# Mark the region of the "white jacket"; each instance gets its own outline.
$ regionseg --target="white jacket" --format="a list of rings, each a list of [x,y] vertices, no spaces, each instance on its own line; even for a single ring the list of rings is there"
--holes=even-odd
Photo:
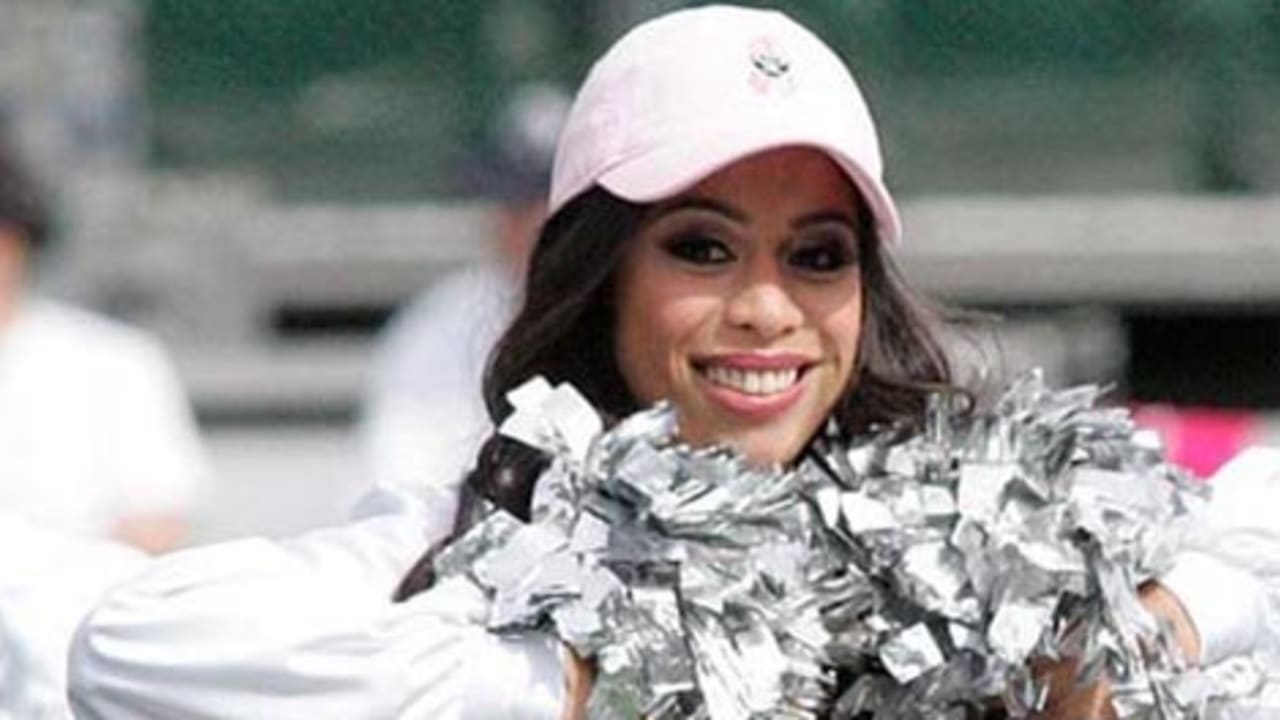
[[[403,718],[454,720],[555,717],[563,703],[559,644],[544,634],[516,640],[491,635],[483,628],[484,599],[468,582],[444,583],[399,605],[389,601],[395,586],[424,549],[447,530],[440,512],[428,517],[420,499],[385,489],[365,498],[353,523],[280,542],[254,538],[192,549],[160,558],[145,572],[110,595],[81,628],[71,651],[69,693],[75,717],[105,720],[213,719],[344,720]]]
[[[288,541],[245,540],[180,553],[157,562],[147,573],[111,594],[80,629],[70,661],[70,694],[77,717],[89,720],[296,719],[369,719],[557,718],[562,704],[561,660],[556,642],[544,636],[511,641],[490,635],[478,621],[482,599],[464,584],[445,583],[398,606],[387,599],[403,574],[427,545],[446,530],[440,520],[426,521],[416,500],[400,497],[369,518]],[[1276,649],[1280,635],[1280,531],[1273,509],[1280,506],[1280,449],[1260,449],[1244,454],[1220,473],[1209,529],[1163,581],[1183,602],[1201,634],[1205,664],[1245,650]]]
[[[66,659],[68,644],[73,632],[107,588],[143,569],[148,559],[142,552],[113,541],[74,537],[42,527],[0,508],[0,720],[49,720],[66,717]]]

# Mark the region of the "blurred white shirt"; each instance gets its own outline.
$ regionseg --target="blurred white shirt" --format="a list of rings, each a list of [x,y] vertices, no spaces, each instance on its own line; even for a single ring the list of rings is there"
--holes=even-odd
[[[122,518],[141,515],[186,515],[198,498],[209,472],[192,413],[179,380],[160,344],[145,332],[80,310],[37,299],[21,306],[10,324],[0,328],[0,506],[45,530],[83,537],[108,537]]]
[[[456,271],[433,284],[396,315],[379,340],[371,382],[366,395],[359,429],[361,442],[375,486],[414,491],[457,485],[492,427],[482,401],[482,379],[489,352],[513,316],[520,283],[496,262]]]

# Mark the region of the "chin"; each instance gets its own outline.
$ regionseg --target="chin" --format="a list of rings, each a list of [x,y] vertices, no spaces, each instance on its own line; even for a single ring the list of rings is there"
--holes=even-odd
[[[779,443],[779,431],[770,432],[765,430],[760,433],[764,437],[750,438],[727,439],[726,443],[740,450],[750,463],[756,465],[765,466],[776,465],[787,466],[793,463],[800,455],[804,448],[804,443]]]

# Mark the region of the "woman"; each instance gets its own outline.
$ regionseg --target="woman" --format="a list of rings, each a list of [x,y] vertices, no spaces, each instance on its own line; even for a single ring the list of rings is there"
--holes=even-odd
[[[877,423],[918,418],[927,392],[952,383],[926,313],[898,280],[886,251],[902,234],[895,206],[882,181],[878,140],[860,92],[840,60],[814,36],[779,13],[718,6],[672,13],[633,29],[597,63],[581,89],[561,139],[552,181],[550,215],[531,261],[524,308],[495,350],[484,387],[490,414],[499,423],[510,411],[504,394],[535,375],[572,383],[603,413],[614,419],[664,398],[673,401],[686,442],[733,444],[754,462],[792,464],[831,418],[845,436]],[[591,682],[582,665],[548,636],[496,637],[480,626],[485,600],[472,586],[434,579],[429,552],[399,586],[397,605],[383,602],[376,585],[406,558],[404,521],[386,517],[281,545],[252,542],[194,551],[159,567],[111,596],[84,627],[72,661],[72,698],[82,717],[554,718],[579,716]],[[1206,600],[1182,588],[1236,582],[1235,607],[1247,612],[1266,595],[1252,576],[1199,556],[1196,570],[1183,567],[1145,591],[1146,601],[1175,623],[1187,651],[1214,650],[1237,636],[1212,624],[1223,612],[1197,613]],[[466,529],[477,497],[527,517],[532,487],[544,461],[526,449],[497,437],[488,441],[462,491],[453,533]],[[1106,703],[1101,692],[1063,699],[1058,710],[1086,717]],[[1228,613],[1251,630],[1258,615]],[[427,534],[430,542],[449,532],[437,527]]]

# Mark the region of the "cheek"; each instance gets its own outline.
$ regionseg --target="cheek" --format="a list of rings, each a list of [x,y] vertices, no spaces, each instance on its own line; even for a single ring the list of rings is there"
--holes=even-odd
[[[859,292],[828,315],[823,323],[825,334],[828,338],[839,361],[841,372],[841,385],[846,385],[856,364],[860,346],[863,327],[863,317],[862,296]]]
[[[646,323],[643,315],[635,313],[635,305],[620,304],[615,343],[615,359],[621,375],[631,396],[643,406],[654,402],[654,394],[660,383],[655,349],[654,330]]]
[[[687,354],[695,344],[704,321],[714,310],[706,300],[690,293],[680,284],[658,277],[648,279],[632,278],[632,282],[621,286],[618,301],[618,318],[615,348],[616,360],[621,374],[634,398],[642,404],[651,404],[663,399],[675,399],[684,373],[688,371]]]
[[[620,276],[616,300],[617,318],[614,352],[616,363],[632,397],[642,405],[652,404],[663,395],[666,384],[663,359],[667,340],[661,318],[663,295],[656,283],[661,280],[641,263],[632,264],[632,270]]]

